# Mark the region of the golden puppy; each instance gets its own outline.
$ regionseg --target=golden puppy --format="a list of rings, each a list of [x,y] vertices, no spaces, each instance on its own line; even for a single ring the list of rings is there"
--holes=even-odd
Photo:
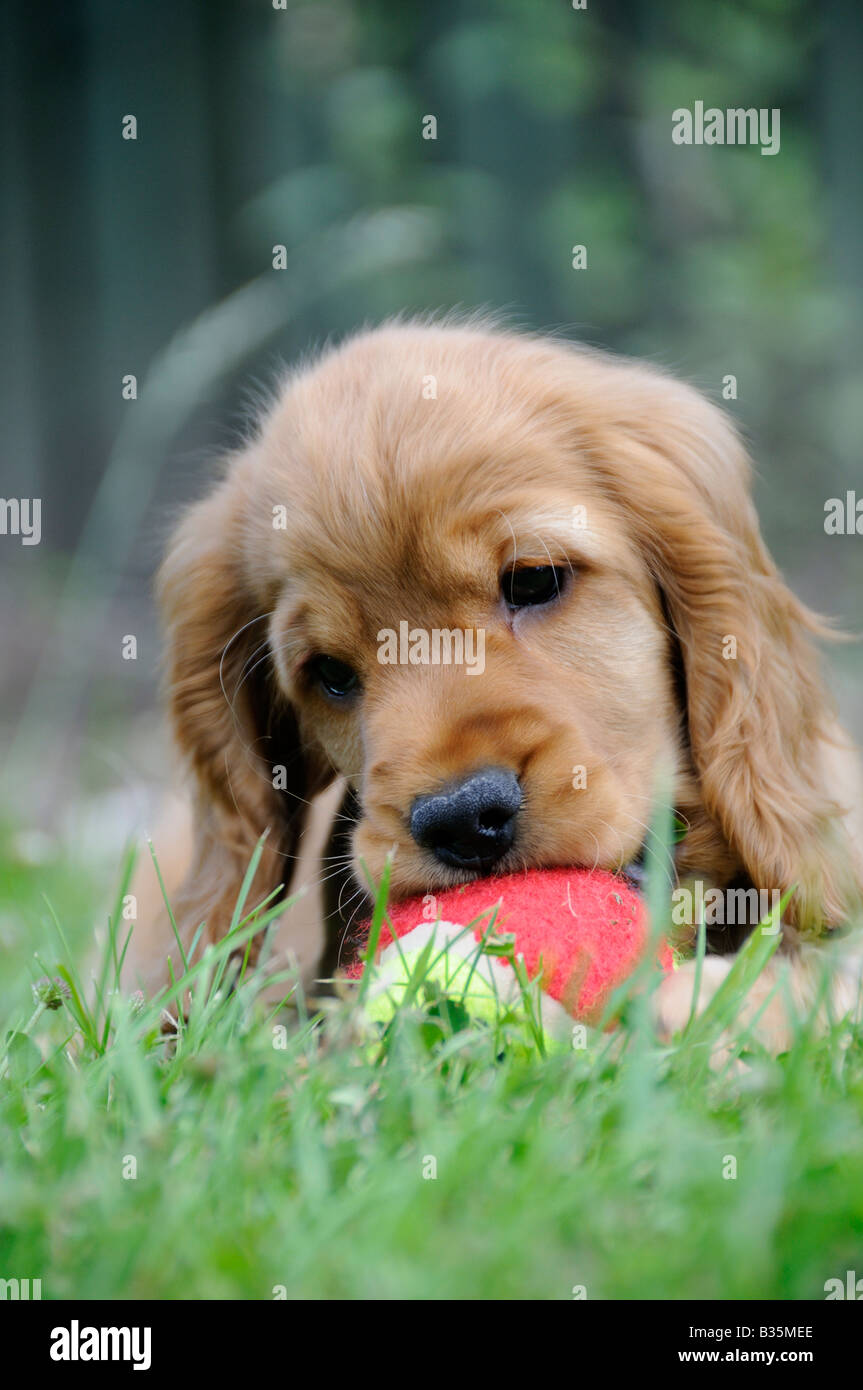
[[[749,466],[733,424],[696,391],[655,369],[552,339],[497,330],[486,322],[394,322],[330,349],[288,377],[254,441],[228,461],[212,493],[188,511],[169,548],[158,585],[167,625],[169,696],[175,733],[194,779],[193,854],[174,909],[186,940],[204,918],[211,939],[225,933],[252,849],[269,830],[253,898],[290,881],[309,805],[338,775],[352,792],[334,844],[351,856],[357,888],[378,877],[391,850],[394,894],[425,893],[474,876],[527,866],[574,865],[624,869],[640,855],[660,776],[672,779],[676,812],[688,829],[675,858],[679,878],[791,895],[785,918],[792,949],[854,916],[861,895],[855,759],[835,724],[811,639],[822,627],[785,586],[762,542],[749,490]],[[688,1015],[692,982],[683,971],[660,996],[660,1027],[671,1032]],[[727,923],[712,934],[712,949],[733,950],[741,939],[740,923]],[[704,973],[708,993],[723,972],[719,961]]]

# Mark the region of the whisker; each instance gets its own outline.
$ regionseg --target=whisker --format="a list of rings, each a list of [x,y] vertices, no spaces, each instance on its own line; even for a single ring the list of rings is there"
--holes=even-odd
[[[234,632],[223,648],[220,656],[219,669],[219,684],[226,702],[233,713],[233,705],[227,694],[223,680],[224,662],[229,649],[243,632],[256,623],[274,616],[275,609],[270,612],[256,616]]]
[[[509,518],[501,509],[495,509],[498,515],[502,517],[506,523],[512,536],[513,544],[513,549],[512,558],[508,565],[514,565],[517,558],[518,548],[516,534]]]

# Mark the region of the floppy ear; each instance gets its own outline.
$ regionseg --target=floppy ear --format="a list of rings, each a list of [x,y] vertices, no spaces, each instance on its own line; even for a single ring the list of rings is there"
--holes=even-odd
[[[203,920],[208,940],[218,940],[229,927],[241,884],[257,841],[265,830],[269,833],[246,907],[247,912],[279,885],[288,886],[309,799],[326,781],[315,782],[301,744],[293,709],[276,691],[267,643],[269,615],[246,587],[241,560],[238,500],[229,478],[187,513],[172,540],[158,578],[158,591],[167,631],[167,685],[174,735],[194,777],[194,853],[191,867],[173,907],[185,946]],[[274,788],[275,767],[284,767],[286,787]]]
[[[611,435],[596,452],[595,464],[626,510],[662,592],[679,642],[684,669],[689,740],[704,807],[756,888],[794,892],[786,917],[806,932],[845,920],[861,892],[827,773],[828,745],[837,741],[831,701],[821,681],[811,635],[830,635],[822,622],[795,598],[780,576],[762,540],[750,492],[750,465],[735,430],[726,417],[693,389],[654,373],[638,370]]]

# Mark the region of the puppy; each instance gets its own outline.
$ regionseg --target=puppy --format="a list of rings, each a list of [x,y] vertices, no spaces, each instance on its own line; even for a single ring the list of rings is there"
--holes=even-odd
[[[354,884],[341,897],[356,912],[392,854],[391,893],[424,894],[479,875],[554,864],[625,870],[639,859],[662,778],[686,833],[675,852],[678,879],[788,894],[783,933],[800,982],[810,977],[805,947],[856,916],[861,897],[861,793],[855,755],[835,720],[812,641],[826,630],[786,587],[760,537],[745,452],[729,419],[693,389],[655,369],[554,339],[502,331],[484,321],[394,322],[356,336],[289,375],[254,439],[227,461],[211,493],[188,511],[169,546],[158,584],[167,629],[167,684],[175,736],[193,778],[192,849],[173,910],[186,943],[203,920],[210,940],[225,934],[253,848],[267,830],[253,901],[280,886],[288,893],[304,847],[325,848],[320,828],[309,831],[309,807],[330,787],[328,813],[347,789],[322,874],[346,870]],[[684,968],[659,991],[659,1031],[669,1035],[688,1018],[693,980]],[[137,971],[155,985],[164,961],[165,935],[143,933]],[[711,951],[733,952],[752,925],[727,924],[711,935]],[[332,970],[347,914],[328,902],[332,940],[323,965]],[[719,958],[704,973],[703,1003],[728,969]],[[773,1023],[771,1041],[781,1045],[783,1023]]]

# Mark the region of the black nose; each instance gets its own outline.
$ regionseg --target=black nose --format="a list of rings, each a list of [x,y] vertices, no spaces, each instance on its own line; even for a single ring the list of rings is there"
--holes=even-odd
[[[505,855],[513,843],[516,815],[522,803],[521,789],[514,772],[491,768],[479,771],[437,793],[418,797],[411,808],[410,831],[417,844],[432,851],[440,861],[452,867],[488,870]]]

